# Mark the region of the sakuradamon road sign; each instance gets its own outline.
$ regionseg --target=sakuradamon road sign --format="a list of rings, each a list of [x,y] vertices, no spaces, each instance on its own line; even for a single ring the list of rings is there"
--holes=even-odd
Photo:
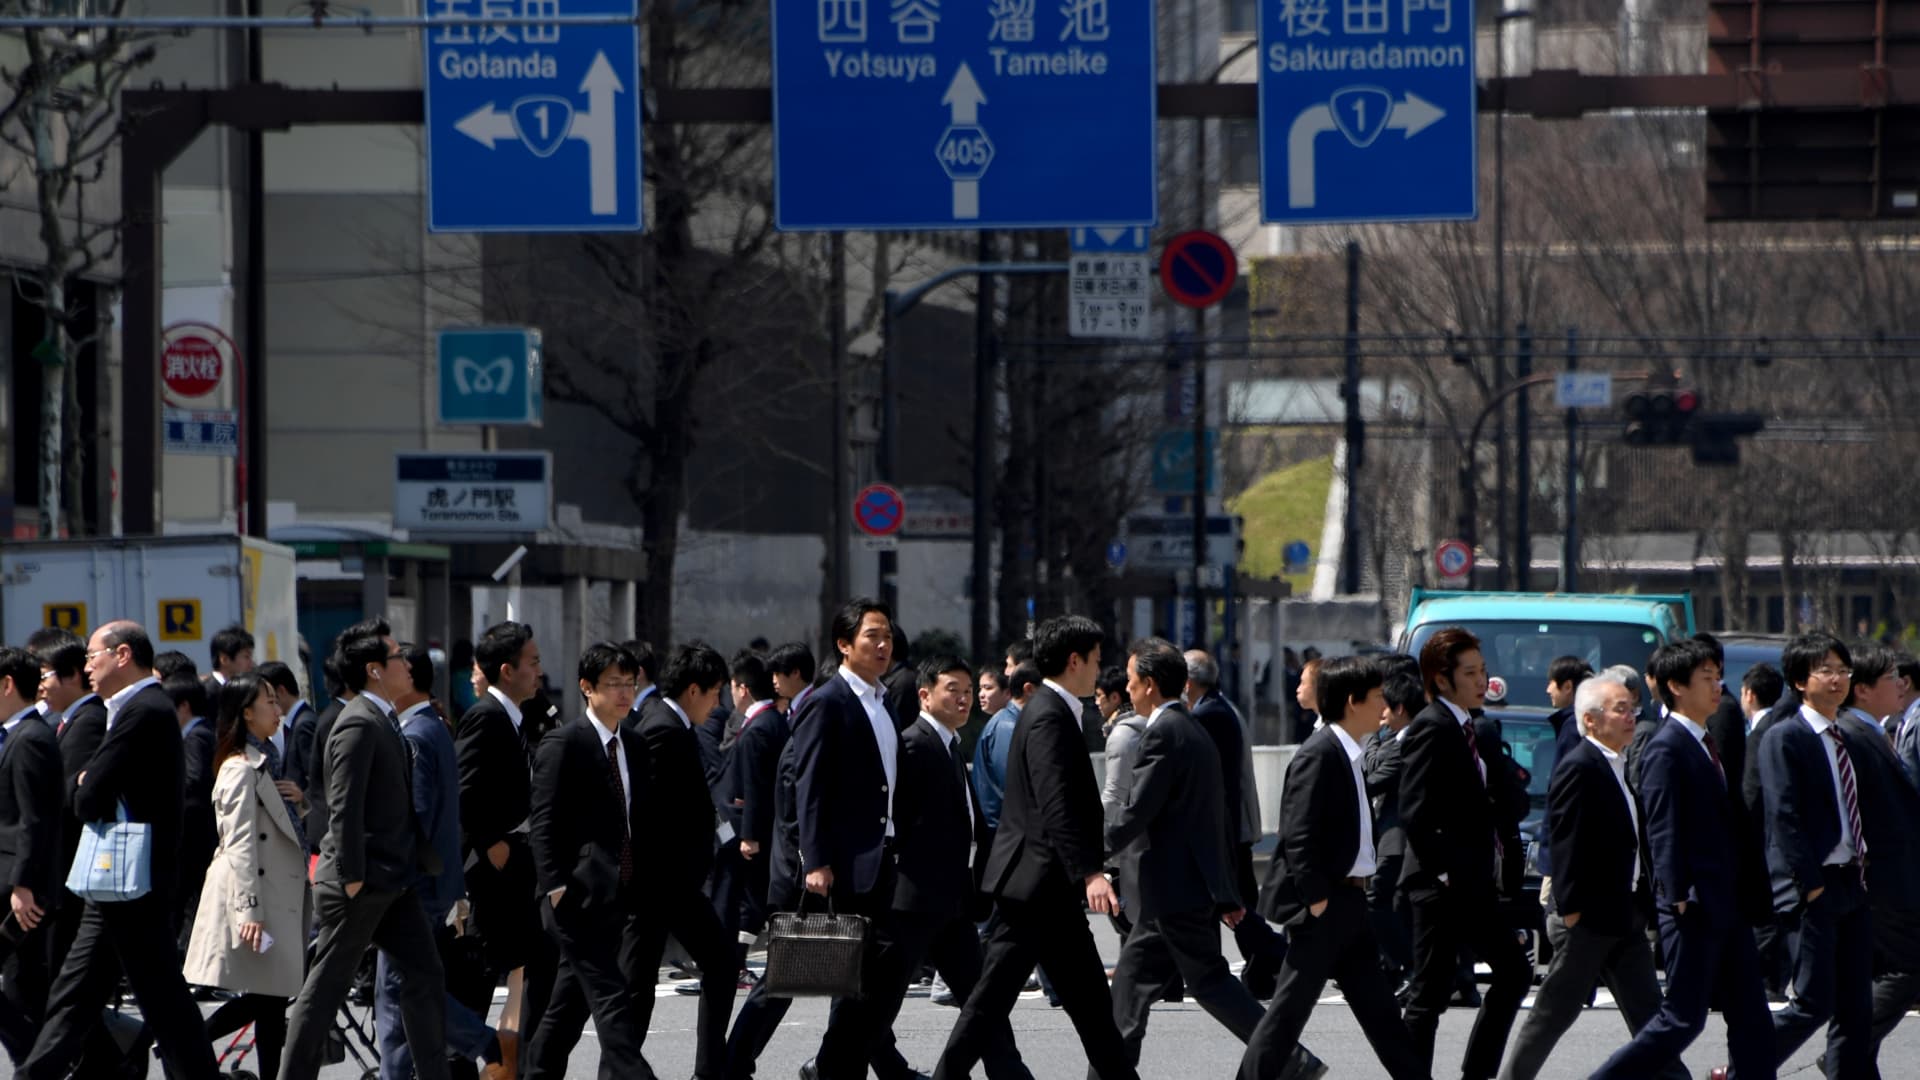
[[[444,26],[425,32],[425,128],[429,230],[437,232],[604,232],[641,230],[643,222],[639,36],[637,25]],[[564,12],[559,0],[434,0],[434,14],[471,16],[508,13],[531,18]],[[565,15],[637,15],[637,0],[567,0]]]
[[[1153,225],[1156,214],[1156,94],[1154,4],[1082,0],[773,0],[773,110],[776,225],[783,230],[880,230]]]
[[[1477,213],[1474,11],[1470,0],[1259,0],[1259,77],[1262,220],[1294,224],[1472,219]]]

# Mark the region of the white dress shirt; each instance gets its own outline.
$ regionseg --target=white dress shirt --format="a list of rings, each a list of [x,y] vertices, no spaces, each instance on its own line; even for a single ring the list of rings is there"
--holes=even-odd
[[[958,735],[923,710],[920,716],[940,737],[949,757],[955,756]],[[969,836],[973,833],[975,827],[974,814],[971,797],[963,787],[962,801],[966,808],[969,820]]]
[[[1081,700],[1052,679],[1044,679],[1043,684],[1054,691],[1067,703],[1076,722],[1081,722],[1083,704]]]
[[[887,798],[887,817],[885,835],[892,838],[895,834],[893,815],[893,797],[897,781],[898,735],[880,689],[864,680],[843,664],[839,669],[839,674],[856,695],[867,715],[882,760]]]
[[[28,707],[11,717],[0,730],[4,730],[9,735],[29,714],[38,714],[39,710],[37,704]]]
[[[106,730],[111,731],[118,715],[131,698],[147,687],[160,685],[160,679],[150,676],[121,690],[107,699],[107,715]]]
[[[363,690],[360,696],[365,698],[374,705],[378,715],[384,717],[395,713],[392,704],[376,693],[370,690]]]
[[[1827,735],[1827,730],[1835,726],[1835,721],[1827,719],[1810,706],[1803,703],[1799,714],[1817,736],[1825,753],[1834,789],[1840,828],[1840,841],[1824,860],[1825,865],[1845,864],[1854,860],[1857,849],[1847,809],[1847,801],[1841,779],[1838,761],[1838,749],[1834,739]]]
[[[521,709],[496,687],[490,685],[486,691],[503,706],[509,718],[516,733],[520,732],[523,721]]]
[[[1472,721],[1471,714],[1444,698],[1439,700],[1454,716],[1464,730]],[[1476,742],[1475,764],[1483,785],[1487,782],[1486,766],[1485,761],[1478,752]]]
[[[1145,728],[1151,728],[1153,724],[1166,710],[1172,702],[1163,702],[1163,703],[1155,708],[1146,720]]]
[[[1636,853],[1638,849],[1639,821],[1636,802],[1625,778],[1626,765],[1623,754],[1614,752],[1589,734],[1583,738],[1599,751],[1610,767],[1615,776],[1628,810],[1634,829]],[[1640,859],[1636,855],[1630,880],[1630,891],[1637,889],[1641,873]]]
[[[1363,748],[1338,724],[1328,724],[1347,756],[1355,785],[1358,808],[1359,840],[1355,861],[1346,876],[1352,878],[1371,878],[1379,865],[1375,846],[1371,806],[1367,796],[1362,768]]]
[[[60,722],[64,724],[72,719],[77,709],[91,701],[99,700],[98,694],[88,692],[74,702],[61,714]]]
[[[663,695],[661,699],[682,722],[684,727],[690,730],[694,726],[688,715],[675,699]]]

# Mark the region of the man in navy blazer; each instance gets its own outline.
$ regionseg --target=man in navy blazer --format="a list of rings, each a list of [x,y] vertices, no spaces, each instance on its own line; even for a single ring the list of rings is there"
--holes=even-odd
[[[1741,916],[1736,898],[1737,840],[1726,776],[1709,733],[1694,716],[1708,717],[1718,705],[1720,687],[1711,649],[1701,642],[1686,640],[1663,646],[1650,661],[1655,690],[1673,714],[1646,743],[1640,763],[1639,792],[1663,956],[1668,977],[1666,998],[1657,1013],[1592,1075],[1601,1080],[1641,1080],[1681,1054],[1703,1031],[1711,1001],[1723,1011],[1733,1069],[1742,1080],[1767,1080],[1777,1075],[1771,1021],[1751,929]]]
[[[13,1062],[19,1062],[31,1047],[35,1030],[44,1016],[50,984],[48,933],[42,926],[59,903],[59,886],[67,866],[59,861],[63,794],[59,749],[53,730],[43,721],[34,701],[41,678],[41,666],[33,655],[19,648],[0,647],[0,732],[0,888],[6,889],[9,908],[4,918],[15,925],[11,937],[0,943],[0,951],[7,954],[9,969],[5,997],[0,999],[0,1042]]]
[[[709,889],[718,916],[730,940],[735,940],[736,968],[744,969],[747,949],[765,924],[779,754],[790,736],[786,718],[777,707],[773,680],[762,657],[744,649],[729,662],[730,688],[738,726],[732,743],[726,750],[721,777],[714,793],[731,836],[721,842]]]
[[[1820,1029],[1828,1029],[1828,1053],[1841,1077],[1869,1076],[1873,1068],[1871,1036],[1873,931],[1864,878],[1870,839],[1865,833],[1860,789],[1867,776],[1853,764],[1871,752],[1848,735],[1837,719],[1852,690],[1852,658],[1845,644],[1829,633],[1815,631],[1792,640],[1782,653],[1783,674],[1802,699],[1798,713],[1782,718],[1765,733],[1759,749],[1767,860],[1776,912],[1789,919],[1794,991],[1773,1018],[1777,1057],[1782,1062]]]

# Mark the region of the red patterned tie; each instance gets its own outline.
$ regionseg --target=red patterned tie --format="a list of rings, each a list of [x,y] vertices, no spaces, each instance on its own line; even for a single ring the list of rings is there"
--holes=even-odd
[[[1849,755],[1837,725],[1826,728],[1826,733],[1833,741],[1836,762],[1845,803],[1846,820],[1851,830],[1857,866],[1864,886],[1864,865],[1867,852],[1867,845],[1862,829],[1855,774]]]
[[[1470,716],[1467,723],[1463,724],[1462,728],[1469,751],[1470,763],[1485,789],[1488,782],[1488,777],[1478,752],[1475,726]],[[1498,827],[1495,827],[1493,839],[1496,857],[1504,857],[1504,846]]]
[[[1717,750],[1717,742],[1711,732],[1705,732],[1702,737],[1702,742],[1716,768],[1720,773],[1724,786],[1726,782],[1724,766],[1721,758]]]
[[[630,813],[623,817],[623,832],[619,860],[619,883],[622,888],[630,885],[633,874],[634,864],[629,822]],[[609,738],[606,745],[608,753],[611,783],[623,812],[627,811],[628,802],[620,771],[617,738]]]

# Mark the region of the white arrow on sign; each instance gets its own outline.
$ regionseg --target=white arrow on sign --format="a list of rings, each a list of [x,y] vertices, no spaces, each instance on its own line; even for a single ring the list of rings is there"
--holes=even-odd
[[[962,60],[941,100],[941,104],[950,107],[950,124],[954,126],[978,124],[978,106],[988,100],[966,62]],[[979,180],[957,180],[953,182],[953,217],[957,220],[977,219],[979,215]]]
[[[589,155],[590,211],[596,215],[614,215],[618,213],[617,170],[614,96],[626,89],[602,50],[597,53],[578,90],[587,94],[589,105],[587,111],[575,113],[568,134],[587,143]]]
[[[490,150],[494,148],[497,139],[518,139],[518,133],[513,123],[511,114],[498,112],[491,101],[458,120],[455,126],[456,130],[480,142]]]
[[[1288,144],[1288,197],[1290,208],[1312,208],[1317,200],[1314,145],[1318,136],[1337,129],[1330,105],[1318,104],[1307,108],[1297,115],[1289,129]],[[1384,127],[1402,131],[1407,139],[1417,135],[1446,115],[1444,110],[1409,91],[1401,102],[1395,103]]]

